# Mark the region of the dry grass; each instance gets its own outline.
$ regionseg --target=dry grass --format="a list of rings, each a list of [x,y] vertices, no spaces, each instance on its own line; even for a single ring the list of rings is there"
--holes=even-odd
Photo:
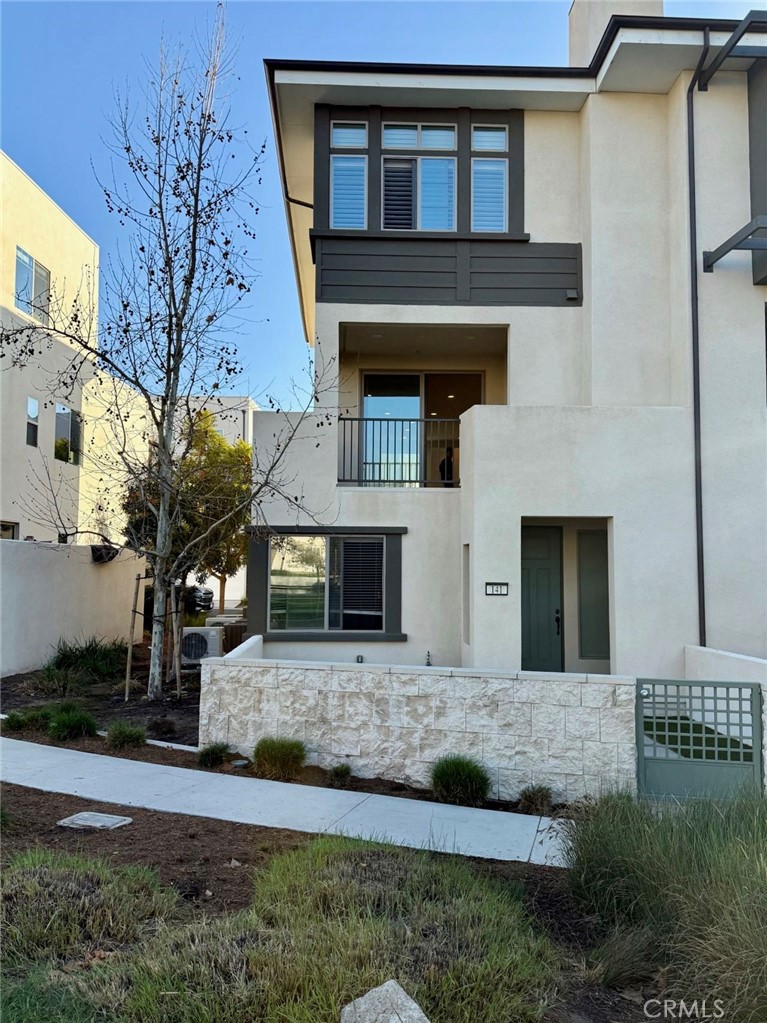
[[[115,966],[90,973],[80,984],[94,1008],[113,1012],[120,1023],[241,1023],[245,1019],[276,1023],[337,1023],[342,1006],[391,977],[396,977],[423,1008],[432,1023],[537,1023],[554,996],[555,957],[546,939],[534,934],[517,893],[476,875],[459,860],[335,839],[320,839],[305,849],[276,858],[257,880],[253,909],[231,917],[181,929],[165,927],[136,954]]]
[[[626,794],[603,797],[572,823],[562,823],[568,838],[573,892],[585,908],[620,928],[649,929],[655,936],[654,956],[667,964],[671,995],[686,999],[722,999],[731,1023],[762,1023],[767,1017],[767,800],[758,795],[746,794],[726,802],[709,801],[691,802],[662,813]]]

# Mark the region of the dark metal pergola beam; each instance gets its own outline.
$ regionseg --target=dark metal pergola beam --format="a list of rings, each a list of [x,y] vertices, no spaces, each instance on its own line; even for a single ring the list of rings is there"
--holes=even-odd
[[[719,260],[733,250],[767,250],[767,237],[756,237],[756,233],[760,231],[767,231],[767,213],[757,216],[714,250],[703,252],[703,270],[707,273],[713,272],[714,266]]]
[[[767,31],[767,10],[752,10],[746,16],[717,54],[699,76],[698,87],[700,91],[707,91],[710,81],[728,58],[735,57],[762,57],[767,56],[767,47],[744,47],[738,48],[739,41],[750,31]]]

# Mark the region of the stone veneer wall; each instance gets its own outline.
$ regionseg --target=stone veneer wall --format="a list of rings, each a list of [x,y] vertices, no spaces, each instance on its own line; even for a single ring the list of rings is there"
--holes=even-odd
[[[261,736],[295,737],[306,743],[310,763],[327,768],[346,761],[357,776],[385,778],[414,785],[428,785],[431,765],[442,756],[459,753],[477,759],[490,773],[495,797],[514,800],[525,786],[535,783],[551,785],[555,799],[569,801],[610,788],[636,786],[635,678],[621,676],[496,672],[459,669],[234,659],[230,656],[203,661],[199,744],[224,741],[248,756]]]

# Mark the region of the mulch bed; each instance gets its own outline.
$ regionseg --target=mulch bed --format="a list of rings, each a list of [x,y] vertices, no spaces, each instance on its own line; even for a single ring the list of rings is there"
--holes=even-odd
[[[66,742],[56,742],[44,732],[33,730],[2,732],[6,737],[46,745],[80,750],[85,752],[165,765],[247,777],[252,775],[250,767],[238,768],[231,766],[233,760],[249,759],[235,752],[230,753],[225,764],[215,768],[203,768],[198,765],[196,753],[156,746],[129,747],[114,749],[108,745],[105,737],[83,738]],[[349,791],[392,796],[409,799],[434,802],[436,798],[431,790],[418,788],[381,778],[361,778],[351,775],[345,788]],[[329,787],[330,772],[317,766],[305,766],[291,783],[316,787]],[[526,813],[517,802],[488,800],[483,808],[507,812]],[[555,812],[565,809],[557,806]]]
[[[300,847],[316,836],[305,833],[113,805],[4,783],[0,788],[3,807],[9,815],[9,823],[3,826],[1,857],[3,864],[15,853],[40,845],[59,851],[107,858],[117,865],[141,865],[155,869],[164,883],[177,889],[190,908],[214,914],[239,910],[251,905],[254,869],[264,866],[275,854]],[[82,831],[56,827],[56,821],[85,810],[129,816],[134,823],[112,831]]]

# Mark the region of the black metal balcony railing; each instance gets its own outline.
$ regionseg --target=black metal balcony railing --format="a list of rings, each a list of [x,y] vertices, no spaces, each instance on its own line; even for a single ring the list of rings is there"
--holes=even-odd
[[[389,417],[378,419],[341,417],[339,421],[339,483],[364,486],[419,487],[459,487],[459,419],[405,419]]]

